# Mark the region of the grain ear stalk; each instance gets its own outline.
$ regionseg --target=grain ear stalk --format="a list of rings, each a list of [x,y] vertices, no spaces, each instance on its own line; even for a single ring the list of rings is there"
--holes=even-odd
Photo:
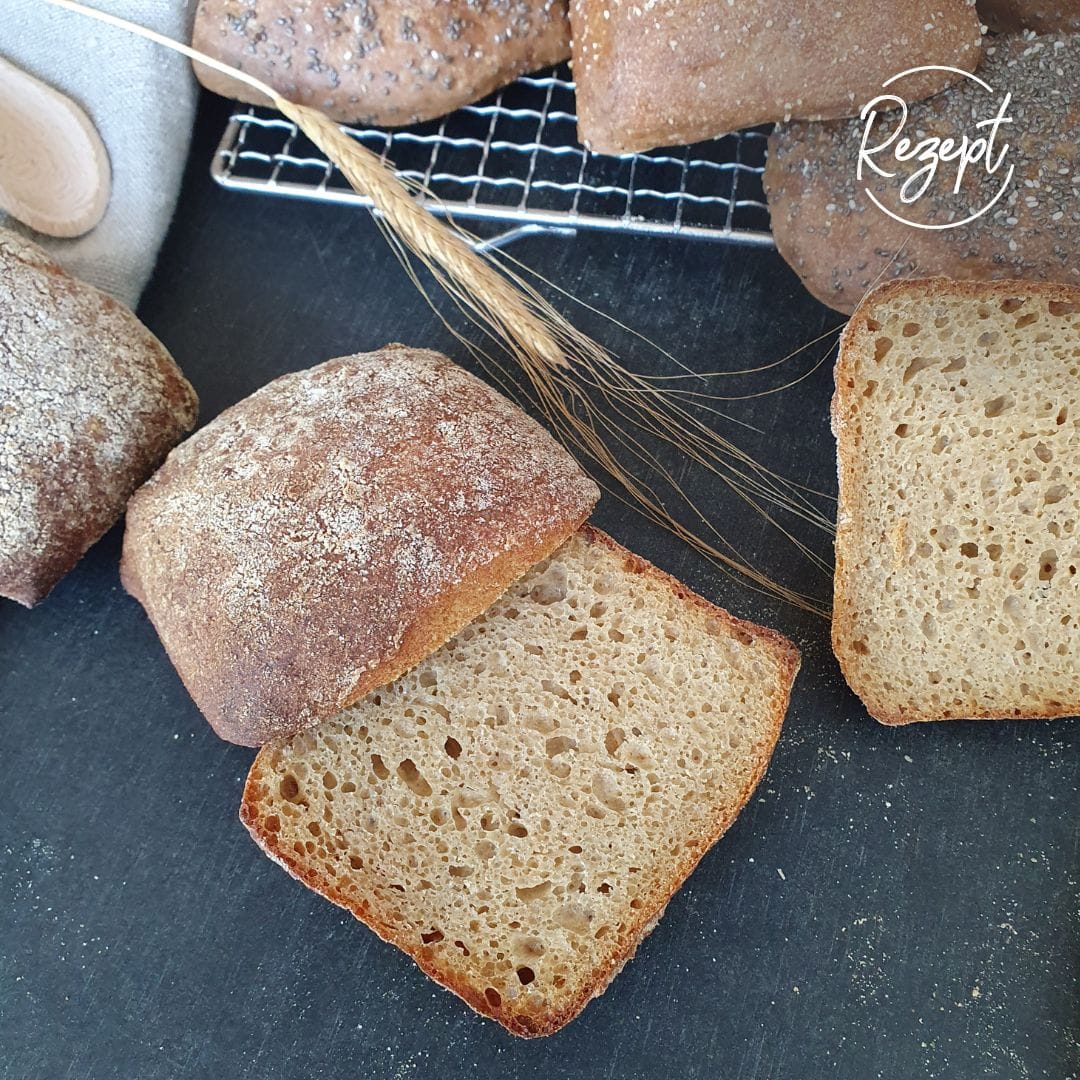
[[[250,86],[293,123],[333,162],[356,191],[372,201],[374,219],[409,276],[450,330],[499,381],[521,384],[497,359],[452,327],[427,292],[416,265],[425,269],[470,322],[501,352],[509,356],[528,381],[524,396],[546,418],[564,444],[590,459],[610,476],[607,489],[649,520],[678,537],[724,571],[742,576],[755,588],[805,610],[827,616],[827,604],[813,595],[781,585],[751,562],[694,501],[661,456],[665,445],[721,481],[731,494],[781,532],[823,577],[832,572],[828,562],[783,525],[776,515],[783,512],[830,536],[833,515],[820,507],[829,498],[786,479],[763,466],[707,424],[702,414],[717,411],[710,403],[728,398],[670,387],[667,381],[628,370],[606,349],[576,327],[524,278],[525,268],[493,251],[478,251],[464,230],[434,217],[414,198],[420,187],[405,183],[375,154],[347,134],[319,110],[289,101],[264,82],[169,37],[73,0],[45,0],[52,5],[76,12],[145,38]]]

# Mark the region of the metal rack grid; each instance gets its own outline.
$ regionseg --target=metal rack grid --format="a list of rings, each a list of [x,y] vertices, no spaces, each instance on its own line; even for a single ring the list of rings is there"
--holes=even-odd
[[[772,243],[761,180],[767,131],[749,130],[689,147],[616,157],[592,154],[577,144],[574,85],[563,68],[552,73],[522,78],[478,104],[467,106],[442,119],[404,129],[343,128],[352,136],[432,194],[421,199],[433,212],[505,223],[513,234],[545,228],[610,230],[633,233],[655,233],[765,245]],[[292,123],[268,108],[238,108],[228,123],[211,167],[213,178],[227,188],[365,206],[370,206]]]

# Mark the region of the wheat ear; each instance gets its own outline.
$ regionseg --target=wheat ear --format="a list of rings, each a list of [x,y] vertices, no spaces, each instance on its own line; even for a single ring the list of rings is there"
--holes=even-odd
[[[828,614],[818,599],[779,585],[748,562],[686,494],[676,477],[634,432],[668,444],[721,480],[733,494],[785,535],[822,572],[829,567],[774,519],[770,507],[781,507],[828,533],[831,523],[807,502],[805,490],[765,469],[681,406],[678,395],[623,367],[606,350],[574,326],[505,261],[476,253],[460,230],[440,222],[419,204],[410,190],[380,158],[347,134],[319,110],[289,101],[264,82],[213,57],[145,27],[74,0],[44,0],[51,5],[84,15],[154,42],[252,88],[299,127],[341,171],[354,188],[373,202],[376,222],[417,288],[432,303],[406,253],[412,253],[471,321],[512,356],[531,384],[534,401],[566,443],[589,456],[609,473],[626,495],[619,497],[687,543],[723,570],[744,576],[754,587],[814,613]],[[705,536],[686,527],[669,513],[660,494],[637,470],[655,475],[705,529]],[[612,450],[611,439],[632,462],[625,468]],[[478,351],[439,314],[450,330],[474,352]]]

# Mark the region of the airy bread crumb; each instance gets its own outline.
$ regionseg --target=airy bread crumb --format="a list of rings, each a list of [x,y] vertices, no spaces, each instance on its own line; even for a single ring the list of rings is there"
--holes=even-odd
[[[936,279],[891,284],[872,293],[856,312],[842,338],[833,407],[840,476],[833,643],[845,677],[875,718],[885,723],[954,718],[1044,718],[1080,714],[1080,669],[1076,666],[1080,596],[1080,288],[1015,282],[961,283]]]
[[[798,663],[798,652],[778,634],[732,618],[587,526],[451,641],[402,678],[317,728],[259,752],[248,779],[240,815],[258,843],[289,871],[407,952],[429,975],[518,1035],[548,1035],[574,1017],[618,972],[704,853],[730,825],[762,776],[778,736]]]

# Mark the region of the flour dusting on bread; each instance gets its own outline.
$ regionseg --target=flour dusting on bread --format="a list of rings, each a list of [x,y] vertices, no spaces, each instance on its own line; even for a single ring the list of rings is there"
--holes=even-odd
[[[797,651],[778,634],[732,618],[587,525],[445,645],[407,675],[313,729],[260,751],[245,787],[241,816],[263,850],[302,881],[355,914],[472,1006],[520,1035],[547,1035],[572,1019],[621,969],[696,863],[736,817],[762,776],[777,739],[799,660]]]
[[[188,688],[212,724],[225,737],[256,744],[297,730],[335,711],[357,694],[400,673],[462,626],[510,583],[573,532],[600,494],[569,454],[530,417],[472,375],[435,352],[391,346],[282,376],[215,419],[175,452],[131,503],[123,566],[124,581],[145,605]]]

